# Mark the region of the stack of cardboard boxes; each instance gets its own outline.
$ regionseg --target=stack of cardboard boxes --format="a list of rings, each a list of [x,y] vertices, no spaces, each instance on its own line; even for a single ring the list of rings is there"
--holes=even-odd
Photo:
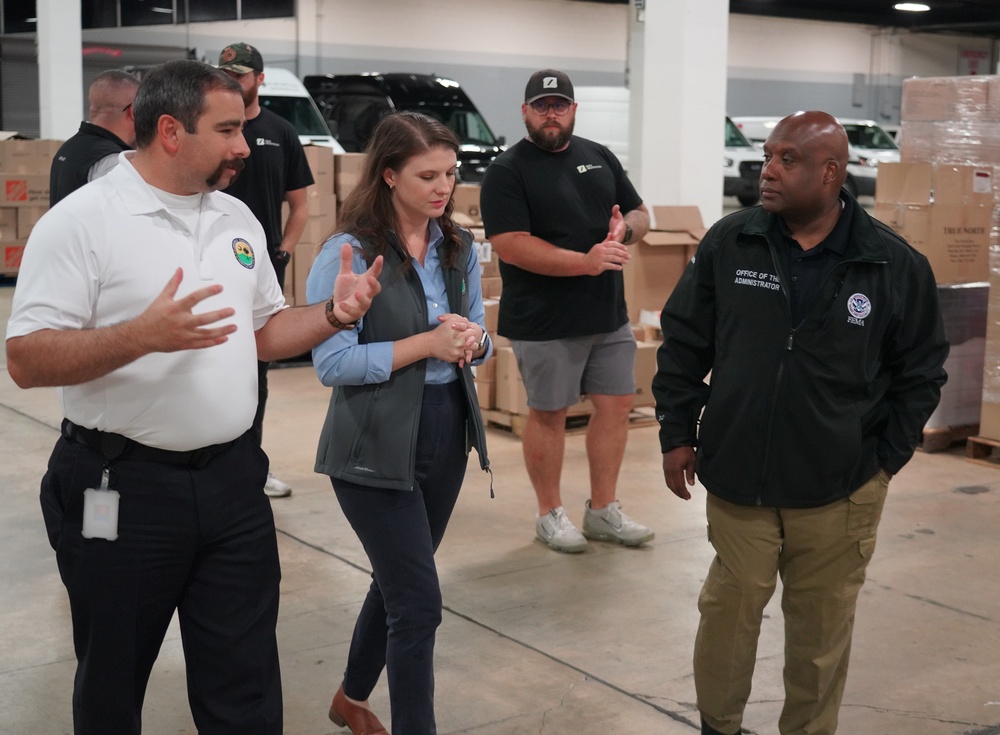
[[[1000,319],[1000,281],[997,258],[1000,190],[1000,77],[990,76],[912,78],[903,82],[901,163],[880,165],[876,193],[876,217],[892,226],[929,259],[938,284],[940,301],[951,351],[945,367],[949,375],[939,407],[931,417],[924,432],[925,449],[929,448],[929,440],[945,431],[946,442],[931,441],[934,449],[978,433],[1000,439],[1000,330],[994,327]]]
[[[49,174],[52,159],[62,142],[55,140],[31,140],[7,139],[0,141],[0,217],[0,242],[3,252],[3,257],[0,275],[13,276],[18,272],[26,241],[33,226],[48,209],[49,197]]]

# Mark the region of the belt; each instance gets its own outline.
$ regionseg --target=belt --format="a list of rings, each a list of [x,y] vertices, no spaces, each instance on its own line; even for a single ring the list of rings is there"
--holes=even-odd
[[[68,419],[62,421],[62,435],[66,438],[101,453],[109,462],[119,459],[123,459],[197,468],[204,468],[215,458],[231,447],[237,440],[187,451],[176,451],[150,447],[118,434],[78,426]]]

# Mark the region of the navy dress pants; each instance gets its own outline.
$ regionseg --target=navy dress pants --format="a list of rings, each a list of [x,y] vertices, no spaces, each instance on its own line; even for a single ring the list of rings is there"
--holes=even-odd
[[[385,668],[387,674],[393,735],[435,735],[433,653],[436,630],[442,618],[442,598],[434,559],[459,493],[467,465],[465,399],[458,381],[443,386],[425,385],[416,450],[415,479],[412,491],[387,490],[364,486],[336,479],[332,481],[339,503],[363,545],[373,569],[373,580],[356,624],[344,677],[344,692],[351,699],[366,701]],[[406,447],[385,447],[386,452],[408,451]]]
[[[190,704],[199,735],[279,735],[282,731],[282,701],[276,639],[280,571],[273,516],[263,489],[269,461],[248,432],[202,468],[127,459],[113,461],[111,487],[121,492],[117,540],[85,539],[81,532],[84,489],[99,487],[105,461],[101,453],[66,438],[59,439],[42,482],[40,499],[48,533],[70,601],[77,669],[72,698],[75,735],[137,735],[141,730],[141,711],[149,675],[174,612],[178,611]]]

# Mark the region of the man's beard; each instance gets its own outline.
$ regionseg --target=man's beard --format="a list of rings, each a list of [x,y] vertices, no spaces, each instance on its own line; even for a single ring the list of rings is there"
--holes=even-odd
[[[258,87],[255,85],[248,89],[241,90],[241,95],[243,99],[245,108],[248,107],[256,101],[258,97]]]
[[[245,167],[245,162],[240,157],[223,161],[215,171],[205,180],[211,190],[216,190],[223,174],[226,168],[233,168],[237,171],[226,185],[226,188],[233,183],[239,176]]]
[[[558,128],[545,128],[545,123],[537,127],[526,121],[525,122],[529,137],[536,145],[544,150],[554,152],[563,149],[568,143],[573,132],[575,121],[570,117],[567,124]]]

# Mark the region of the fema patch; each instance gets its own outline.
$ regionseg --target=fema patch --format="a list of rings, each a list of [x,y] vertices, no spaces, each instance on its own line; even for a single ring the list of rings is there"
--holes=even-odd
[[[255,254],[249,242],[241,238],[235,238],[232,243],[232,248],[238,262],[247,269],[253,269],[255,262]]]
[[[872,307],[870,300],[864,294],[856,293],[847,298],[847,307],[849,314],[847,322],[864,326],[864,319],[871,313]]]

